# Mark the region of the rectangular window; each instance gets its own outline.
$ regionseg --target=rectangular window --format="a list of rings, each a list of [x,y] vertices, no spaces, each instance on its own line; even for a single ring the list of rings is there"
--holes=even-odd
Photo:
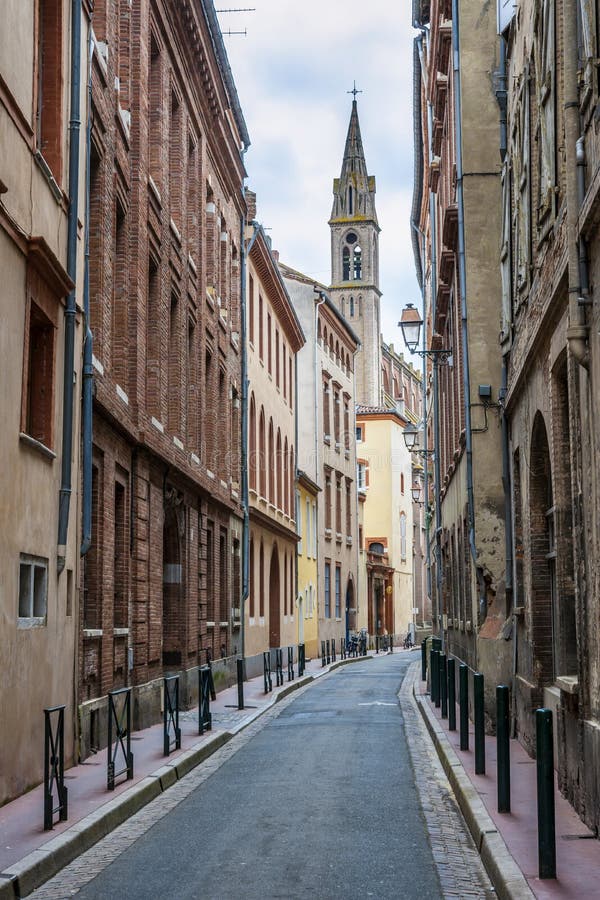
[[[267,315],[267,353],[268,373],[272,375],[272,324],[271,315],[269,312]]]
[[[180,305],[178,295],[173,291],[171,295],[170,304],[168,346],[168,427],[172,434],[179,434],[179,429],[180,371],[181,357],[179,326]]]
[[[331,618],[331,587],[330,583],[331,569],[331,564],[327,560],[325,563],[324,595],[325,611],[325,618]]]
[[[331,480],[330,476],[326,476],[325,483],[325,531],[330,533],[325,536],[330,538],[332,513],[331,506]]]
[[[352,537],[352,498],[351,487],[352,483],[350,479],[346,479],[346,537]]]
[[[282,340],[282,363],[283,385],[283,394],[284,402],[287,398],[287,356],[286,345]]]
[[[323,385],[323,422],[324,440],[329,443],[330,440],[330,392],[328,382],[324,380]]]
[[[148,144],[148,151],[149,173],[157,188],[161,191],[162,179],[162,130],[163,124],[162,69],[159,45],[155,35],[151,33],[149,61],[148,86],[149,115]],[[94,10],[94,22],[96,17],[96,4]]]
[[[311,551],[311,513],[310,500],[308,497],[306,500],[306,538],[307,556],[310,557]]]
[[[261,294],[259,292],[258,303],[258,317],[259,339],[259,357],[262,362],[264,359],[264,341],[263,328],[264,330],[263,321],[264,317],[263,310],[263,299]]]
[[[303,555],[303,532],[302,513],[302,509],[300,493],[297,490],[296,495],[296,521],[297,533],[299,536],[299,540],[297,546],[297,551],[299,555]]]
[[[338,390],[334,388],[334,437],[336,449],[339,449],[340,443],[340,395]]]
[[[220,604],[220,622],[228,622],[228,570],[227,547],[227,530],[221,529],[219,545],[219,582]]]
[[[342,495],[341,476],[337,475],[336,478],[336,538],[341,540],[342,524]]]
[[[345,450],[349,451],[350,447],[350,412],[349,401],[345,396],[344,401],[344,446]]]
[[[357,474],[358,490],[362,491],[366,490],[367,486],[367,470],[366,463],[358,461],[357,466]]]
[[[275,328],[275,356],[276,378],[276,387],[279,388],[280,384],[280,350],[279,329]]]
[[[293,410],[294,404],[293,381],[293,377],[292,358],[291,353],[288,361],[289,373],[289,401],[290,409]]]
[[[206,541],[206,583],[207,605],[207,621],[214,624],[216,617],[214,587],[215,589],[214,578],[214,525],[210,521],[207,526]]]
[[[20,559],[18,612],[19,619],[37,619],[39,624],[45,624],[47,608],[48,560],[26,554],[21,554]]]
[[[56,181],[60,183],[62,179],[62,101],[63,79],[62,54],[62,24],[63,4],[54,0],[39,0],[37,48],[36,145],[51,170]]]
[[[315,560],[317,557],[317,507],[314,501],[312,510],[313,514],[312,545],[312,555]]]
[[[115,485],[114,508],[114,553],[113,588],[114,592],[113,611],[113,621],[115,627],[127,627],[127,600],[128,594],[127,573],[128,547],[126,528],[126,493],[125,486],[117,481]]]
[[[249,291],[248,314],[248,327],[249,341],[253,346],[254,342],[254,281],[251,275],[249,278]]]
[[[335,615],[337,619],[341,618],[341,569],[339,564],[336,564],[335,575]]]
[[[31,299],[29,309],[29,318],[27,330],[27,343],[24,349],[25,360],[24,411],[23,432],[51,449],[53,442],[54,376],[55,327],[41,307]]]

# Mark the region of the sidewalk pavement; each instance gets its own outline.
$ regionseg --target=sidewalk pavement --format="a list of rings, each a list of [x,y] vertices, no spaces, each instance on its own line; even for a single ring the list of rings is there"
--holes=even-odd
[[[516,740],[510,740],[511,813],[497,813],[497,778],[496,737],[485,737],[486,775],[474,775],[474,728],[470,722],[469,751],[461,751],[459,731],[449,732],[447,719],[441,719],[441,711],[432,704],[425,683],[420,681],[420,664],[411,667],[415,699],[434,742],[444,769],[486,868],[499,897],[524,899],[534,896],[542,900],[555,900],[559,898],[585,900],[600,897],[600,844],[555,786],[556,848],[557,878],[540,880],[538,876],[537,805],[536,763]]]
[[[163,723],[132,733],[131,739],[134,762],[134,779],[127,781],[121,778],[113,791],[107,791],[107,748],[66,771],[65,782],[68,792],[68,821],[56,823],[52,831],[43,831],[43,784],[0,808],[0,900],[9,900],[26,896],[200,763],[285,696],[330,671],[356,659],[340,660],[323,668],[320,657],[307,662],[303,676],[292,681],[287,682],[287,667],[284,667],[284,684],[277,688],[273,671],[273,691],[265,695],[263,676],[244,682],[244,710],[238,710],[237,684],[220,692],[211,704],[212,730],[198,736],[198,708],[180,713],[181,749],[172,752],[168,758],[163,755]]]

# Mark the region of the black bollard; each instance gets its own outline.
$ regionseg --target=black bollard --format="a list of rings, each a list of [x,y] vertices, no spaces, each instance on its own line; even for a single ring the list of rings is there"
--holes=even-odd
[[[436,674],[436,660],[437,652],[433,646],[430,653],[430,694],[431,702],[435,704],[436,696],[436,691],[438,684]]]
[[[440,695],[441,701],[441,714],[442,718],[447,718],[448,714],[447,676],[447,658],[445,653],[441,653],[439,656],[439,666],[440,670],[439,675]]]
[[[450,731],[456,731],[456,695],[455,672],[455,658],[448,658],[447,663],[447,677],[448,699],[448,726]]]
[[[244,676],[244,663],[243,659],[237,659],[237,678],[238,700],[238,710],[244,710],[244,690],[243,686]]]
[[[497,792],[498,812],[507,813],[511,812],[510,791],[510,754],[509,731],[509,687],[504,685],[498,685],[496,689],[496,712],[497,722],[496,726],[497,744]]]
[[[469,689],[468,688],[468,667],[464,664],[460,664],[459,669],[459,692],[460,714],[460,750],[469,750],[469,723],[468,700]]]
[[[541,708],[536,710],[536,741],[537,775],[538,837],[539,879],[556,878],[555,810],[554,791],[553,734],[552,712],[548,709]]]
[[[439,708],[441,704],[440,683],[440,661],[441,651],[437,648],[434,653],[434,665],[432,673],[435,684],[435,697],[434,701],[436,708]]]
[[[422,641],[421,648],[421,680],[426,682],[427,678],[427,637]]]
[[[485,774],[485,734],[484,703],[484,676],[480,673],[475,673],[473,677],[474,703],[475,756],[475,774]]]

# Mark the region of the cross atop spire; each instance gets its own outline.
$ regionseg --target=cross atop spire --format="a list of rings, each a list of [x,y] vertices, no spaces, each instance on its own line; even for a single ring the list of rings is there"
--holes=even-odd
[[[359,94],[363,92],[362,90],[358,90],[356,86],[356,82],[354,79],[353,85],[353,89],[349,91],[346,93],[353,94],[354,100],[355,103],[357,94]]]

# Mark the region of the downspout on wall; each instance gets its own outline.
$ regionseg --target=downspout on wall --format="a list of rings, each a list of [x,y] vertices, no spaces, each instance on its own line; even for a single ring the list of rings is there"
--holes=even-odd
[[[84,556],[90,549],[92,542],[92,457],[93,423],[92,409],[93,405],[93,338],[90,326],[89,245],[90,174],[91,140],[92,78],[92,64],[94,45],[90,34],[89,47],[88,80],[88,109],[86,133],[86,173],[85,196],[85,223],[84,280],[83,303],[85,332],[83,354],[82,402],[82,541],[79,555]],[[134,487],[132,482],[130,490],[132,499]]]
[[[59,507],[57,553],[57,570],[59,575],[65,568],[72,479],[73,414],[74,382],[75,378],[74,355],[76,306],[77,242],[79,185],[80,141],[81,35],[82,16],[81,0],[71,0],[71,75],[69,141],[69,164],[68,187],[69,202],[67,236],[67,273],[75,285],[67,297],[65,312],[64,363],[63,380],[63,417],[61,463],[61,484],[59,496]]]
[[[469,547],[475,569],[479,591],[479,623],[484,620],[487,610],[485,583],[481,568],[478,564],[475,536],[475,511],[473,477],[473,456],[470,380],[466,275],[463,179],[462,140],[461,76],[460,71],[460,34],[458,0],[452,0],[452,36],[455,126],[456,178],[456,190],[458,214],[458,262],[463,360],[463,380],[466,442],[465,446],[468,514],[469,522]]]
[[[580,128],[577,71],[578,50],[577,45],[577,0],[564,0],[564,106],[566,173],[569,296],[569,322],[567,330],[567,340],[570,352],[580,366],[589,369],[589,351],[588,338],[589,330],[585,318],[585,306],[587,299],[583,294],[581,280],[579,248],[577,237],[577,221],[580,205],[578,194],[578,183],[583,173],[581,162],[583,147],[578,141]],[[587,276],[587,262],[584,270]]]
[[[246,280],[247,260],[259,232],[257,223],[252,221],[254,231],[246,250],[246,218],[242,215],[241,224],[241,291],[240,310],[241,326],[240,330],[241,338],[241,484],[243,515],[242,542],[242,590],[240,616],[241,630],[240,640],[241,646],[241,659],[245,660],[245,615],[246,605],[249,595],[249,547],[250,541],[249,508],[248,461],[248,389],[249,381],[248,376],[246,306]]]

